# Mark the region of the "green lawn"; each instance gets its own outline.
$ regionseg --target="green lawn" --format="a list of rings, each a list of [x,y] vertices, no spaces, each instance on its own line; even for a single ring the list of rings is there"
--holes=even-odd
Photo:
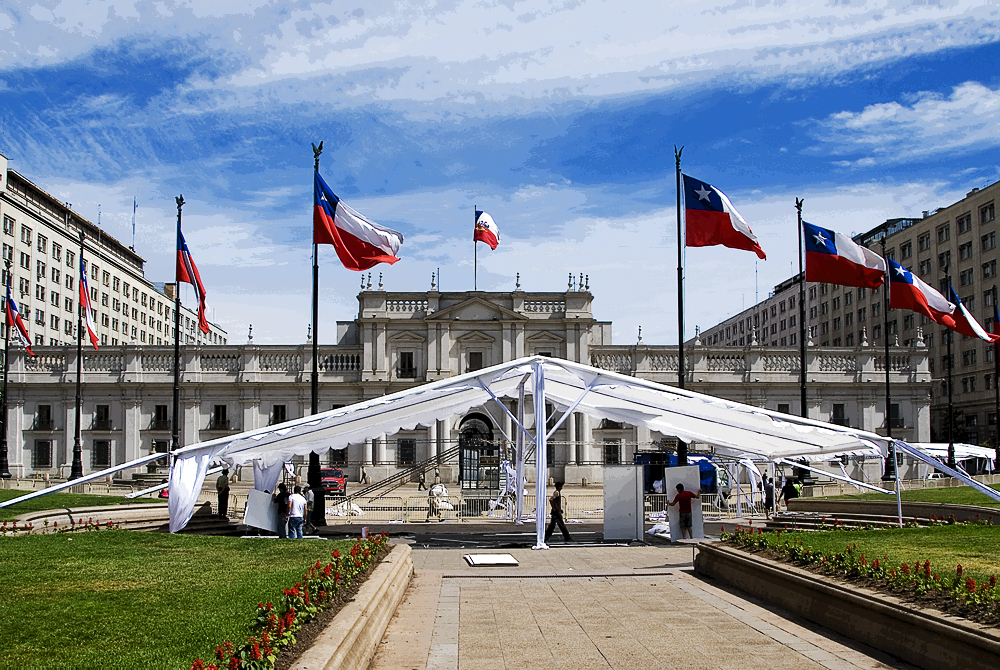
[[[156,500],[148,498],[126,499],[120,496],[80,494],[64,492],[57,492],[29,500],[10,507],[0,508],[0,520],[11,520],[22,514],[43,510],[112,505],[134,504],[156,502]],[[0,502],[10,500],[32,492],[29,491],[8,489],[0,489]]]
[[[1000,502],[993,499],[967,486],[960,487],[938,488],[902,491],[901,495],[902,501],[913,502],[945,503],[993,507],[1000,508]],[[894,500],[893,496],[876,493],[865,493],[855,495],[831,496],[831,498],[848,498],[858,500]],[[1000,490],[1000,485],[992,485],[993,490]]]
[[[247,638],[258,602],[277,601],[283,589],[299,581],[310,563],[329,559],[332,549],[349,550],[350,543],[318,540],[290,541],[191,536],[113,530],[96,532],[0,538],[0,668],[188,668],[195,657],[213,658],[215,645],[227,640],[237,643]]]
[[[844,551],[848,545],[857,542],[859,552],[865,553],[869,561],[888,556],[891,568],[905,562],[912,565],[917,561],[931,560],[932,572],[952,577],[958,564],[963,566],[966,576],[981,581],[994,574],[1000,575],[1000,526],[968,525],[951,525],[930,527],[875,530],[799,532],[781,532],[780,541],[794,538],[801,539],[805,545],[817,551],[835,553]]]

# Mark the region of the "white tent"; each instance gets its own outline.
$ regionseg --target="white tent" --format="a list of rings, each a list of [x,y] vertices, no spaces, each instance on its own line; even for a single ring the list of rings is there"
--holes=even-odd
[[[254,464],[259,486],[273,488],[281,464],[298,455],[344,448],[386,434],[428,425],[433,421],[464,413],[487,402],[525,393],[532,394],[537,426],[546,426],[545,407],[547,401],[565,414],[549,431],[529,431],[508,412],[516,431],[536,447],[536,501],[544,502],[547,473],[545,442],[571,412],[580,411],[595,417],[644,426],[661,434],[771,459],[809,455],[837,454],[875,449],[886,453],[886,439],[877,434],[796,417],[659,384],[559,359],[538,356],[522,359],[311,416],[186,447],[175,452],[171,470],[169,503],[171,532],[177,532],[189,522],[210,463],[221,462],[232,466]],[[544,514],[536,514],[537,547],[544,548]]]

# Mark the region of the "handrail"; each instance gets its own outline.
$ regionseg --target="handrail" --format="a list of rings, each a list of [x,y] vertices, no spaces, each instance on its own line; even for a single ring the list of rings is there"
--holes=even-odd
[[[405,470],[400,471],[385,479],[367,486],[364,488],[344,498],[341,502],[351,502],[357,499],[388,487],[392,484],[399,482],[395,488],[402,484],[402,480],[417,471],[425,469],[432,464],[439,465],[450,458],[459,454],[461,446],[456,446],[415,465]]]

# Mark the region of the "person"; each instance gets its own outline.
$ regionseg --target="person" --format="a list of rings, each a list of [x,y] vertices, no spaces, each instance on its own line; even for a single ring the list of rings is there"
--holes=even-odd
[[[799,497],[798,489],[795,485],[794,481],[790,478],[786,478],[780,494],[780,498],[783,498],[785,502],[785,509],[788,510],[788,504],[790,500]]]
[[[303,530],[304,516],[307,503],[306,498],[301,495],[301,486],[295,486],[293,494],[288,498],[288,536],[292,539],[303,539]]]
[[[275,492],[271,497],[276,506],[278,511],[278,535],[280,539],[287,539],[288,535],[287,528],[287,516],[289,495],[285,483],[279,483]]]
[[[438,502],[438,495],[437,497],[438,490],[436,486],[430,488],[428,491],[428,508],[426,521],[430,521],[432,517],[436,517],[441,522],[441,511]]]
[[[678,505],[679,509],[681,536],[683,538],[693,539],[693,517],[691,500],[700,498],[701,488],[696,492],[686,491],[683,484],[678,483],[675,488],[677,492],[672,501],[667,504],[670,506]]]
[[[767,518],[771,518],[774,508],[775,499],[774,494],[775,493],[773,479],[765,475],[763,483],[764,503],[765,511]]]
[[[229,472],[228,468],[224,468],[216,482],[216,486],[218,498],[218,514],[221,518],[228,519],[228,501],[230,489],[230,481],[228,476]]]
[[[304,527],[310,534],[314,534],[316,529],[312,522],[315,499],[315,495],[310,485],[306,485],[302,490],[303,497],[306,499],[306,515],[304,521]]]
[[[428,490],[425,484],[426,480],[426,475],[425,471],[420,471],[418,478],[418,491],[423,490]]]
[[[564,485],[563,481],[555,483],[555,490],[553,494],[550,498],[550,505],[551,509],[550,518],[550,522],[546,530],[544,541],[547,543],[555,529],[557,524],[565,542],[570,542],[572,538],[569,533],[563,518],[562,499],[561,491]]]
[[[169,487],[164,487],[159,491],[158,498],[163,499],[169,499]],[[161,484],[165,485],[168,484],[167,479],[163,479]]]

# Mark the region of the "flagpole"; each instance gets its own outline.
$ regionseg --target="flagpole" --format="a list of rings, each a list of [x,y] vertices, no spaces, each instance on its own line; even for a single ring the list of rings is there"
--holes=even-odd
[[[477,207],[478,206],[474,205],[474,236],[473,240],[474,248],[474,291],[477,290],[478,261],[477,251],[478,247],[475,237],[475,226],[478,221],[476,213],[477,211]]]
[[[956,464],[954,442],[954,418],[952,373],[953,365],[952,341],[953,337],[951,329],[945,329],[945,333],[947,340],[947,364],[948,374],[947,383],[948,405],[947,424],[948,422],[948,441],[947,464],[950,468],[955,469]],[[946,265],[945,270],[947,283],[950,291],[952,291],[950,280],[950,267]]]
[[[74,444],[73,450],[71,472],[68,480],[74,480],[83,477],[81,430],[82,382],[82,336],[84,325],[84,312],[85,306],[80,300],[78,303],[77,348],[76,375]],[[85,234],[81,226],[79,233],[79,251],[80,273],[84,273],[84,250]],[[81,275],[79,290],[85,290]]]
[[[889,439],[887,463],[882,476],[883,481],[898,480],[895,446],[892,435],[890,371],[888,319],[888,314],[890,307],[890,287],[889,265],[886,255],[886,238],[884,234],[881,240],[881,253],[886,269],[886,275],[883,283],[885,296],[883,314],[884,361],[885,383],[885,393],[886,435]]]
[[[798,237],[799,247],[798,252],[800,283],[799,297],[800,343],[800,373],[799,377],[800,385],[800,413],[803,418],[808,418],[807,402],[806,337],[805,282],[806,284],[803,255],[803,239],[802,208],[805,200],[796,198],[795,203],[797,211]]]
[[[10,306],[5,304],[5,315],[4,360],[2,390],[2,398],[0,398],[0,479],[10,479],[12,475],[9,469],[7,434],[8,406],[8,394],[9,346],[9,337],[11,325],[7,315],[10,315]],[[4,259],[8,280],[5,287],[6,293],[4,299],[11,295],[11,260]]]
[[[319,272],[318,259],[318,246],[314,236],[313,247],[312,290],[312,365],[311,388],[311,414],[317,414],[319,410],[318,345]],[[322,486],[320,455],[314,451],[310,453],[307,474],[307,480],[314,497],[314,503],[310,522],[313,527],[325,526],[325,491]],[[322,141],[317,145],[312,145],[314,153],[314,175],[318,174],[319,162],[323,147]]]
[[[1000,471],[1000,385],[997,384],[1000,379],[1000,340],[994,342],[994,354],[995,372],[994,377],[995,403],[995,424],[997,432],[993,438],[995,453],[994,472]],[[997,299],[998,295],[996,283],[992,288],[995,315],[993,329],[994,334],[1000,332],[1000,317],[1000,311],[997,306]]]
[[[684,313],[683,290],[684,275],[683,260],[683,252],[684,246],[681,201],[682,176],[681,171],[681,158],[684,146],[678,148],[675,144],[676,192],[678,251],[677,282],[678,317],[678,388],[685,389],[684,331]],[[678,466],[687,466],[687,444],[682,440],[678,439],[677,454]]]
[[[177,209],[177,216],[175,252],[175,276],[174,291],[175,295],[174,314],[174,350],[171,435],[171,443],[168,451],[176,451],[179,447],[179,432],[180,404],[179,400],[180,388],[180,368],[179,364],[180,352],[180,307],[181,303],[180,296],[179,255],[181,248],[181,238],[182,208],[185,202],[182,194],[175,198]],[[172,464],[168,460],[168,466]]]

